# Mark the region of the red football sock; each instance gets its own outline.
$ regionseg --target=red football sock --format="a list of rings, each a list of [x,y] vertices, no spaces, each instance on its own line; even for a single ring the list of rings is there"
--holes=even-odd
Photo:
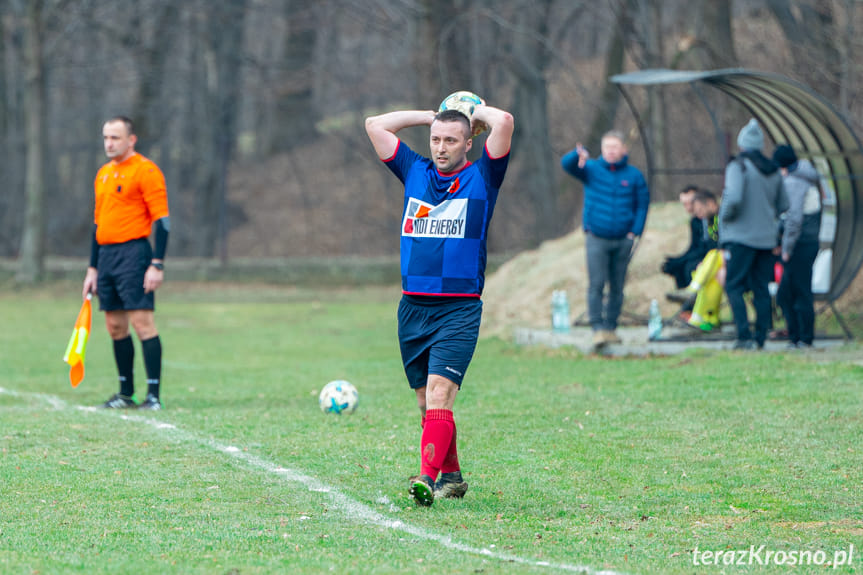
[[[441,465],[441,473],[452,473],[460,471],[460,467],[458,459],[457,448],[457,430],[455,425],[453,422],[453,432],[448,451]]]
[[[429,409],[426,414],[426,422],[423,430],[421,442],[421,474],[429,476],[432,480],[436,480],[453,438],[454,424],[452,411],[443,409]]]

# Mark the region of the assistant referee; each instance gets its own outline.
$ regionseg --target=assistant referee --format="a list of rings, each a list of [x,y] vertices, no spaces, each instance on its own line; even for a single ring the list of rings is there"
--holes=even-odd
[[[83,298],[94,291],[98,294],[101,310],[105,312],[106,325],[113,344],[120,390],[100,407],[116,409],[129,408],[162,410],[160,395],[162,347],[154,318],[155,301],[154,292],[163,282],[163,265],[170,225],[165,178],[156,164],[135,151],[136,137],[132,120],[118,115],[104,123],[102,132],[105,152],[110,161],[98,171],[95,181],[95,205],[90,262],[83,284]],[[134,347],[129,328],[130,322],[141,343],[147,377],[147,397],[139,404],[134,401]],[[155,236],[155,248],[150,247],[151,228]]]

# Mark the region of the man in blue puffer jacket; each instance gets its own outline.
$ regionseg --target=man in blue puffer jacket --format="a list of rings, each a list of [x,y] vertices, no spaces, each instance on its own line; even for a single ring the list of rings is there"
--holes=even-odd
[[[584,183],[583,227],[586,235],[586,254],[589,282],[587,302],[589,317],[594,334],[594,344],[599,346],[609,343],[619,343],[620,339],[615,332],[623,301],[623,287],[634,240],[643,233],[649,204],[649,192],[641,171],[628,164],[627,150],[622,133],[610,130],[601,138],[601,158],[591,160],[587,151],[579,144],[561,159],[563,169]],[[608,287],[607,301],[603,302],[606,283]]]

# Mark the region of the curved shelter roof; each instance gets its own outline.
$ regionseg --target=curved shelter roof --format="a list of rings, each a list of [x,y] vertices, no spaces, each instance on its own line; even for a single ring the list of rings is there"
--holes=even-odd
[[[832,242],[832,267],[829,291],[821,296],[831,302],[838,298],[854,279],[863,261],[863,231],[857,224],[863,221],[863,180],[857,178],[863,176],[863,150],[859,141],[848,123],[826,100],[807,87],[781,75],[738,69],[729,69],[710,71],[682,71],[653,69],[613,76],[610,80],[617,84],[650,86],[660,84],[703,83],[718,89],[739,102],[751,112],[774,142],[787,143],[793,147],[799,156],[811,159],[835,197],[835,231]],[[651,153],[647,151],[648,164],[651,164]]]

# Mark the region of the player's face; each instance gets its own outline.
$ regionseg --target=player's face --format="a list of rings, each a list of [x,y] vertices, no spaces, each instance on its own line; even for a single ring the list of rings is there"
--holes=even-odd
[[[472,139],[468,139],[466,126],[461,122],[446,122],[436,121],[431,124],[430,145],[431,156],[439,172],[448,173],[456,171],[463,167],[467,161],[466,155],[472,144]]]
[[[696,201],[693,203],[694,215],[701,219],[708,219],[714,216],[718,211],[718,207],[716,203],[711,201]]]
[[[134,145],[137,137],[133,134],[129,134],[126,124],[120,121],[114,122],[107,122],[103,127],[103,142],[106,155],[109,159],[117,161],[122,161],[131,156],[134,151]]]
[[[622,141],[616,137],[610,136],[602,139],[601,144],[601,154],[603,159],[610,164],[615,164],[622,160],[627,153],[626,147]]]
[[[694,215],[694,200],[695,192],[686,192],[679,195],[681,203],[686,211],[690,215]]]

